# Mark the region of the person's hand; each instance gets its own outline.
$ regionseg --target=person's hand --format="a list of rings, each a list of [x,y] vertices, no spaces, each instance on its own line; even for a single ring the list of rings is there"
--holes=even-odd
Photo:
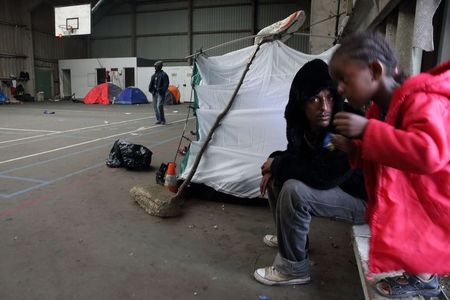
[[[330,135],[332,144],[338,149],[346,153],[350,154],[356,152],[356,145],[349,139],[341,135],[337,134],[332,134]]]
[[[270,172],[271,170],[271,166],[273,159],[274,158],[268,158],[261,167],[261,171],[262,175],[266,175],[265,174]]]
[[[333,123],[337,131],[343,135],[349,138],[361,138],[362,136],[368,121],[365,117],[360,116],[356,114],[344,112],[340,112],[335,115]]]
[[[260,185],[260,190],[261,196],[264,196],[267,189],[268,184],[271,179],[271,173],[265,173],[267,174],[263,175]]]

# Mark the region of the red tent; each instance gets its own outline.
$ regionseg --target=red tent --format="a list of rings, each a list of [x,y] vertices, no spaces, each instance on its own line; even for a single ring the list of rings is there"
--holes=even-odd
[[[121,88],[111,83],[102,83],[92,88],[84,98],[83,101],[86,104],[98,104],[107,105],[111,103],[119,95],[122,90]]]

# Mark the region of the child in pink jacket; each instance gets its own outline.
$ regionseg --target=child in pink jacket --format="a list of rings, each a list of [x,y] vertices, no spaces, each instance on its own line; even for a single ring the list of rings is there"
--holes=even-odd
[[[396,58],[391,48],[379,34],[365,32],[352,36],[345,40],[334,54],[330,63],[331,76],[338,82],[338,91],[346,97],[352,106],[359,108],[369,106],[366,118],[349,113],[338,113],[333,123],[342,135],[335,135],[332,140],[335,146],[349,153],[352,164],[363,168],[368,199],[367,219],[371,230],[369,257],[369,270],[374,273],[404,270],[404,275],[382,279],[376,286],[378,292],[384,296],[392,298],[421,295],[434,297],[440,293],[438,275],[450,274],[450,62],[411,78],[401,84]]]

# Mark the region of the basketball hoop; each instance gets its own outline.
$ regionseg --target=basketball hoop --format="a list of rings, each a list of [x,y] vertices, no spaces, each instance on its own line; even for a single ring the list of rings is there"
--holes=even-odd
[[[65,6],[61,6],[55,7],[55,37],[59,37],[60,32],[64,38],[66,36],[91,34],[91,15],[92,17],[91,4],[89,3],[87,4],[73,5]],[[81,2],[79,1],[65,1],[68,2]],[[85,1],[88,2],[100,2],[98,1]]]
[[[91,8],[91,4],[90,3],[86,4],[54,7],[55,19],[54,25],[55,31],[55,37],[58,38],[60,34],[64,37],[69,37],[77,35],[87,35],[91,34],[91,17],[92,13]],[[65,1],[68,2],[81,2],[79,1]],[[98,1],[85,1],[88,2],[100,2]],[[55,2],[61,2],[60,0]]]

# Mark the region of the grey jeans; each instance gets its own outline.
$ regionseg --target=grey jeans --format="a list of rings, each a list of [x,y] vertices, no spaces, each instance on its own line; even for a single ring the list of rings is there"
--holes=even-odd
[[[155,113],[156,119],[159,122],[164,122],[166,121],[164,115],[164,97],[159,94],[160,93],[157,93],[153,94],[153,105]]]
[[[295,276],[304,276],[309,275],[309,265],[307,247],[306,247],[311,219],[311,216],[331,218],[355,224],[364,224],[365,220],[364,218],[366,207],[366,202],[348,194],[338,187],[326,190],[320,190],[314,189],[297,180],[291,179],[283,184],[281,191],[277,191],[273,186],[269,186],[268,191],[269,204],[276,223],[279,251],[274,261],[275,268],[282,273]]]

